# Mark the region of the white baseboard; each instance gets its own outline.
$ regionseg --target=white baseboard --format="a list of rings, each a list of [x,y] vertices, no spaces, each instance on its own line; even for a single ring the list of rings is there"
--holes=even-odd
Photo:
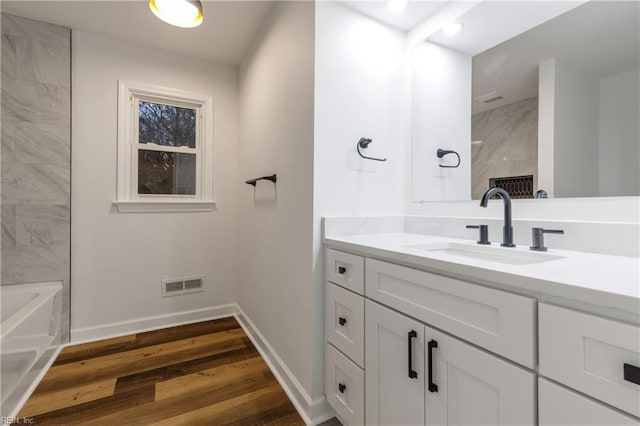
[[[209,308],[136,319],[93,327],[80,328],[71,330],[71,342],[65,346],[89,342],[176,326],[226,317],[235,316],[238,321],[263,358],[306,424],[311,425],[317,425],[335,416],[335,412],[327,402],[324,396],[312,400],[310,396],[284,362],[255,325],[238,305],[234,303]]]
[[[330,406],[324,396],[312,400],[309,395],[283,361],[242,309],[237,305],[238,312],[235,316],[238,321],[273,373],[289,398],[307,425],[316,425],[325,421],[335,416],[335,412]]]
[[[117,337],[125,335],[149,331],[191,323],[233,316],[237,313],[237,305],[234,303],[207,308],[144,318],[140,318],[98,326],[75,329],[71,329],[71,345],[93,341]]]

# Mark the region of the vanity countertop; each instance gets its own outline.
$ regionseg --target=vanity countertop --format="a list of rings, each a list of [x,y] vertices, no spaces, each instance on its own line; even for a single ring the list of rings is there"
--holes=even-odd
[[[503,288],[519,289],[548,296],[564,298],[602,307],[616,309],[635,314],[640,313],[640,258],[550,249],[545,254],[559,258],[539,263],[513,265],[485,259],[479,259],[453,255],[444,250],[426,250],[415,247],[439,244],[464,244],[473,250],[474,241],[406,233],[384,233],[346,236],[325,236],[324,241],[329,247],[419,268],[482,284],[496,284]],[[491,250],[508,255],[513,251],[521,251],[524,257],[533,252],[528,247],[504,248],[494,243]]]

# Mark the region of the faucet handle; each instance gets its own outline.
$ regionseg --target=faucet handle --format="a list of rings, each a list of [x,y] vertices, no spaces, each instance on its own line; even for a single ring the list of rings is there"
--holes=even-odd
[[[488,225],[467,225],[466,228],[471,229],[479,229],[479,239],[476,244],[489,245],[492,243],[488,240]]]
[[[549,249],[544,246],[544,233],[555,234],[564,234],[564,230],[546,229],[535,227],[532,230],[532,245],[529,250],[540,251],[546,251]]]

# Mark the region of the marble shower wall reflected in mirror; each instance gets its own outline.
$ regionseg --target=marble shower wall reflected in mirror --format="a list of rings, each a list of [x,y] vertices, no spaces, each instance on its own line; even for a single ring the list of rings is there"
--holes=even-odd
[[[490,180],[497,176],[516,177],[531,176],[532,182],[531,191],[533,195],[537,191],[538,165],[538,96],[486,111],[475,113],[472,117],[471,167],[472,199],[480,199],[485,191]]]

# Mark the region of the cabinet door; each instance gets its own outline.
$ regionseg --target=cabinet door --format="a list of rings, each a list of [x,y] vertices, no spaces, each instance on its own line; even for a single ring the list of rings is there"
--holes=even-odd
[[[638,425],[637,421],[612,409],[563,388],[544,379],[539,378],[539,426],[576,425],[585,426],[589,425],[608,426],[627,426]]]
[[[424,425],[424,419],[424,326],[419,323],[367,299],[365,310],[366,324],[365,328],[366,356],[365,383],[365,420],[368,425]]]
[[[463,342],[434,330],[425,326],[426,381],[426,425],[535,425],[535,379],[534,374]],[[429,364],[433,373],[429,376]]]

